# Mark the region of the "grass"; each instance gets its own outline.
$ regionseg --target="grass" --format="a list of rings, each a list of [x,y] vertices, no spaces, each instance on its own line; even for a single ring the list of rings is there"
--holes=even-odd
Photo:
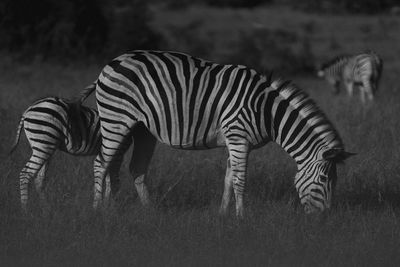
[[[241,222],[236,221],[232,207],[230,215],[223,220],[217,217],[218,206],[222,193],[226,156],[224,149],[194,152],[174,150],[162,145],[157,147],[149,172],[152,182],[152,197],[159,206],[156,210],[146,211],[140,205],[125,165],[122,170],[123,183],[117,205],[96,214],[91,208],[92,194],[92,158],[76,158],[60,153],[56,154],[50,165],[48,186],[46,191],[49,201],[48,210],[39,206],[35,194],[31,195],[31,215],[23,219],[19,209],[18,174],[29,154],[29,149],[24,138],[15,154],[10,157],[6,154],[14,138],[20,114],[33,100],[48,95],[71,97],[98,76],[102,66],[77,64],[65,65],[35,62],[29,63],[14,62],[7,56],[2,57],[0,68],[0,266],[61,266],[89,266],[93,265],[150,266],[311,266],[398,266],[400,262],[400,181],[400,140],[399,102],[400,90],[397,80],[400,68],[398,38],[399,18],[378,16],[371,17],[327,16],[309,15],[276,7],[249,10],[213,9],[201,7],[172,12],[155,6],[155,24],[168,38],[169,25],[184,27],[194,21],[204,20],[196,29],[215,41],[207,58],[218,60],[228,50],[235,47],[239,31],[250,29],[254,20],[272,29],[290,29],[300,31],[305,27],[311,41],[312,50],[318,61],[341,52],[352,52],[367,48],[375,49],[385,60],[384,72],[376,102],[363,109],[358,98],[348,99],[343,93],[336,98],[331,95],[326,83],[311,76],[293,77],[296,83],[313,97],[329,117],[340,133],[349,151],[359,153],[345,164],[338,167],[339,178],[334,206],[326,216],[306,217],[298,205],[292,183],[295,172],[295,163],[277,146],[272,144],[251,153],[246,201],[246,218]],[[161,202],[161,198],[171,185],[182,179]],[[185,32],[186,40],[191,40]]]

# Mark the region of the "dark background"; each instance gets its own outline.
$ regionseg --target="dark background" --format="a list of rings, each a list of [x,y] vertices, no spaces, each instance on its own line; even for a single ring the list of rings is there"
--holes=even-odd
[[[312,14],[388,14],[392,11],[398,11],[395,0],[347,0],[331,1],[307,0],[303,1],[289,0],[171,0],[164,1],[158,0],[116,0],[2,0],[0,4],[0,49],[11,53],[25,60],[30,60],[34,57],[38,57],[42,60],[54,59],[59,60],[82,60],[95,59],[103,63],[104,59],[113,57],[127,51],[137,49],[177,49],[170,37],[171,33],[176,35],[177,41],[187,42],[186,52],[194,53],[198,56],[208,57],[213,56],[208,46],[213,44],[212,40],[200,39],[198,29],[202,27],[202,20],[194,21],[185,28],[177,29],[171,29],[169,36],[163,35],[160,28],[154,24],[160,14],[153,11],[156,6],[171,10],[181,10],[184,15],[184,9],[194,6],[207,6],[224,9],[228,8],[256,10],[260,6],[274,6],[278,5]],[[235,61],[261,68],[270,68],[284,67],[287,73],[288,67],[296,71],[303,70],[310,70],[314,67],[311,61],[312,54],[310,40],[298,32],[287,29],[273,30],[256,28],[249,32],[240,32],[240,39],[248,39],[245,44],[239,43],[236,51],[218,60]],[[261,62],[257,62],[257,46],[260,42],[268,46],[269,56],[273,55],[276,61],[282,61],[293,60],[296,66],[279,66],[283,63],[274,62],[267,66]],[[287,47],[295,42],[300,43],[301,47],[299,51],[293,51]],[[313,25],[304,25],[306,31],[313,31]],[[180,21],[178,13],[174,20]],[[208,18],[206,12],[202,19]]]

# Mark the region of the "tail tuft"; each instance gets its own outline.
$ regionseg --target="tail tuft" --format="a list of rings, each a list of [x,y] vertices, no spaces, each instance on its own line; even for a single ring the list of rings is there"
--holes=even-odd
[[[15,139],[12,147],[8,154],[11,155],[15,150],[16,149],[20,139],[21,131],[21,130],[23,126],[24,121],[24,117],[22,115],[17,129],[16,139],[15,137]]]
[[[83,123],[84,118],[81,116],[82,110],[82,104],[79,100],[75,102],[69,103],[68,122],[69,130],[72,137],[72,149],[75,150],[79,149],[82,143],[83,139],[82,133],[84,130],[84,121]]]
[[[79,94],[79,95],[75,97],[70,101],[73,102],[78,102],[82,103],[94,92],[96,88],[97,80],[96,80],[88,86],[83,89]]]

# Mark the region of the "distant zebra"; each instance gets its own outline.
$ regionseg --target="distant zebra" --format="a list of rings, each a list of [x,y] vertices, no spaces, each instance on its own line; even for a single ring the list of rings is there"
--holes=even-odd
[[[337,132],[325,116],[308,96],[291,83],[277,80],[271,83],[271,77],[268,78],[247,67],[238,65],[220,65],[185,54],[174,52],[146,51],[133,51],[116,58],[104,67],[97,81],[96,96],[100,119],[102,138],[101,154],[95,160],[97,191],[95,195],[95,208],[101,201],[101,183],[108,172],[114,158],[119,157],[124,153],[123,144],[127,139],[132,128],[139,123],[143,123],[158,140],[175,148],[193,150],[227,146],[229,154],[225,179],[225,186],[220,210],[220,214],[226,214],[230,200],[232,187],[235,195],[237,216],[243,216],[243,194],[245,186],[248,156],[251,150],[262,146],[270,141],[276,142],[296,161],[298,168],[294,183],[307,213],[323,210],[330,207],[332,190],[336,180],[336,162],[344,160],[351,154],[345,151],[342,141]],[[152,153],[155,139],[147,142],[141,141],[141,166],[147,166]]]
[[[24,211],[27,209],[28,197],[28,187],[31,180],[35,178],[35,186],[41,200],[45,200],[44,189],[46,179],[46,173],[50,159],[57,149],[73,155],[87,156],[92,155],[97,155],[100,150],[101,140],[100,125],[97,110],[80,105],[79,109],[75,108],[75,103],[69,101],[58,97],[47,97],[37,101],[28,108],[23,114],[20,121],[15,141],[10,153],[12,153],[16,148],[20,138],[21,130],[23,128],[29,143],[32,150],[32,155],[20,173],[20,182],[21,204]],[[119,184],[118,172],[122,159],[117,159],[115,166],[111,174],[113,188],[110,188],[110,182],[108,178],[105,195],[108,199],[110,191],[117,192]],[[134,181],[141,200],[144,204],[148,204],[148,193],[143,181]],[[147,130],[143,127],[139,127],[133,132],[133,136],[138,139],[145,139],[148,134]],[[94,84],[85,89],[81,94],[78,100],[81,104],[87,96]]]
[[[341,80],[344,84],[350,97],[353,95],[353,89],[354,85],[360,86],[361,101],[365,103],[366,95],[370,101],[372,101],[377,90],[383,66],[383,61],[378,55],[373,52],[369,52],[351,56],[339,56],[322,65],[322,66],[318,71],[318,76],[323,77],[333,86],[335,94],[339,93]]]

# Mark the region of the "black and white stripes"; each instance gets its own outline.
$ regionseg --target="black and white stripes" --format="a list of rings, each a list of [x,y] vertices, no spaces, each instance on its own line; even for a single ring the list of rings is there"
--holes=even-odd
[[[100,153],[101,138],[99,117],[96,109],[89,108],[81,105],[84,100],[95,88],[95,83],[83,89],[77,99],[72,101],[55,97],[48,97],[37,101],[29,107],[22,115],[17,131],[16,138],[10,153],[16,149],[19,141],[22,129],[24,129],[26,136],[32,150],[32,154],[20,173],[20,189],[22,210],[26,211],[28,202],[28,188],[31,180],[35,178],[35,186],[41,200],[45,200],[44,189],[46,178],[46,173],[51,157],[57,149],[64,152],[77,156],[94,156]],[[130,164],[130,171],[135,178],[134,182],[140,199],[143,205],[149,205],[150,201],[148,191],[144,177],[137,174],[146,171],[140,164],[144,159],[139,160],[132,156]],[[119,188],[119,172],[123,157],[115,159],[114,167],[107,177],[103,192],[106,200],[108,200],[112,192],[117,192]],[[148,143],[154,141],[155,146],[155,139],[143,125],[139,124],[132,132],[132,137],[136,140],[134,154],[138,151],[145,156],[147,152],[141,153],[142,147],[141,142]],[[132,139],[126,142],[126,150],[131,143]],[[95,184],[94,189],[98,186]]]
[[[15,149],[19,141],[22,128],[23,128],[29,143],[32,150],[32,155],[20,173],[20,182],[21,204],[25,211],[28,200],[28,187],[30,180],[35,179],[36,189],[43,200],[43,189],[46,172],[50,158],[57,149],[75,155],[98,155],[101,142],[99,118],[96,110],[81,105],[78,113],[74,107],[73,109],[73,104],[63,99],[56,97],[48,97],[37,101],[33,104],[23,113],[18,127],[16,139],[11,152]]]
[[[349,95],[352,96],[354,86],[356,85],[360,87],[360,93],[362,102],[364,103],[366,98],[371,101],[372,101],[377,90],[383,66],[383,60],[375,53],[371,51],[370,52],[349,56],[339,56],[326,63],[319,69],[318,74],[319,77],[323,77],[334,87],[334,93],[339,93],[340,82],[343,82]]]
[[[229,153],[221,213],[226,213],[230,201],[232,188],[235,195],[237,216],[243,216],[243,194],[245,187],[248,156],[251,150],[273,141],[277,143],[290,154],[297,163],[299,171],[295,179],[295,184],[307,212],[322,210],[330,206],[331,193],[336,174],[335,162],[348,156],[336,131],[331,124],[310,98],[291,83],[278,80],[271,82],[271,77],[266,77],[244,66],[216,64],[181,53],[152,51],[135,51],[116,58],[102,70],[97,82],[96,95],[101,127],[102,139],[101,154],[96,158],[95,171],[96,185],[94,203],[95,208],[101,202],[102,182],[112,166],[115,159],[121,157],[125,150],[124,145],[132,134],[132,130],[140,124],[147,128],[156,139],[175,148],[186,149],[205,149],[222,146],[227,146]],[[141,149],[133,156],[138,159],[136,163],[140,170],[137,174],[144,177],[155,143],[155,139],[149,138],[144,141],[140,140]]]

